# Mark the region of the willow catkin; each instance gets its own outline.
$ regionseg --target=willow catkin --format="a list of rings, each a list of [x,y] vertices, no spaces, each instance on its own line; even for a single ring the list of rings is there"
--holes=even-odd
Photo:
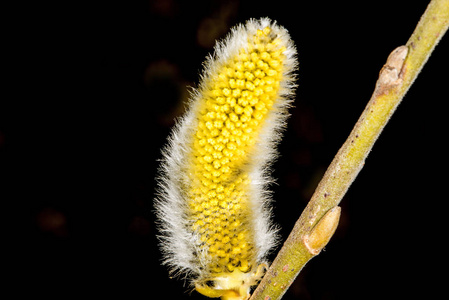
[[[244,25],[237,25],[224,40],[216,44],[214,55],[207,58],[199,87],[194,93],[187,113],[176,125],[163,152],[164,156],[160,170],[158,195],[156,206],[164,263],[170,266],[172,272],[185,275],[191,280],[197,291],[207,296],[225,299],[246,299],[249,295],[250,286],[255,285],[263,275],[267,265],[266,256],[276,243],[276,229],[271,222],[269,203],[270,199],[267,186],[270,181],[269,167],[276,155],[274,147],[280,138],[280,132],[288,115],[287,111],[295,86],[293,73],[297,68],[296,51],[287,30],[267,18],[250,20]]]

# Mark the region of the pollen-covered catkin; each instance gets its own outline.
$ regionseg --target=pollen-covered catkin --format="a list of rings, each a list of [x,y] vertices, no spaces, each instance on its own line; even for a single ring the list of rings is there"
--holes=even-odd
[[[234,28],[225,40],[216,44],[214,55],[207,59],[199,87],[194,93],[187,113],[177,124],[164,151],[164,157],[160,171],[158,196],[156,204],[164,262],[172,268],[172,272],[187,274],[198,292],[210,297],[221,297],[225,299],[246,299],[249,294],[249,288],[260,280],[267,265],[266,256],[276,243],[276,228],[270,223],[269,194],[266,188],[269,181],[268,167],[276,155],[274,147],[280,136],[280,132],[288,115],[287,110],[295,87],[293,73],[297,66],[296,51],[287,31],[268,18],[251,20]]]

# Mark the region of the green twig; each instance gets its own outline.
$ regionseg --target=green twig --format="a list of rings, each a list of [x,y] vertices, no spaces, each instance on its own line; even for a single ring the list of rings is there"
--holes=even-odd
[[[340,208],[337,206],[363,166],[366,158],[378,137],[432,52],[437,43],[448,29],[449,21],[449,0],[432,0],[420,20],[414,32],[405,46],[398,47],[391,53],[380,73],[373,95],[350,135],[337,154],[328,169],[307,206],[296,223],[290,235],[265,276],[249,300],[276,300],[280,299],[303,267],[312,257],[316,256],[327,243],[333,234],[338,224]]]

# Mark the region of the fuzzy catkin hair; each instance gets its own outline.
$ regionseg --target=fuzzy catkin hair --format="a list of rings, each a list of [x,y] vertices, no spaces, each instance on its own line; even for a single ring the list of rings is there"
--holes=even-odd
[[[287,31],[267,18],[257,20],[251,19],[244,25],[237,25],[224,40],[216,44],[214,54],[206,59],[198,90],[194,90],[186,115],[176,123],[164,149],[158,180],[159,186],[155,204],[164,263],[169,266],[172,273],[183,274],[194,281],[198,291],[211,297],[227,297],[225,290],[236,290],[235,286],[227,286],[229,280],[223,278],[237,278],[239,282],[247,280],[247,285],[252,285],[255,281],[246,278],[254,277],[259,265],[264,264],[268,253],[276,245],[276,227],[271,223],[270,194],[266,187],[272,180],[269,175],[270,166],[276,156],[275,144],[281,139],[281,132],[284,127],[295,86],[293,72],[297,69],[296,51]],[[215,280],[215,284],[206,283]]]

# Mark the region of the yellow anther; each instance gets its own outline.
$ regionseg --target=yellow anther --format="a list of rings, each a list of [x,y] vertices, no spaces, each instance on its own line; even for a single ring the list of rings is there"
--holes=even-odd
[[[263,31],[264,34],[267,35],[271,32],[271,28],[267,26],[267,27],[264,28]]]
[[[230,79],[229,81],[229,85],[232,89],[236,88],[236,80],[234,79]]]
[[[243,272],[247,272],[250,268],[249,263],[248,265],[248,261],[244,260],[243,262],[242,260],[240,267],[238,267],[239,270]]]
[[[243,113],[243,108],[241,106],[237,105],[234,107],[234,109],[235,113],[239,115]]]
[[[266,61],[268,61],[270,58],[270,54],[268,52],[264,52],[260,54],[261,59],[262,59]]]

